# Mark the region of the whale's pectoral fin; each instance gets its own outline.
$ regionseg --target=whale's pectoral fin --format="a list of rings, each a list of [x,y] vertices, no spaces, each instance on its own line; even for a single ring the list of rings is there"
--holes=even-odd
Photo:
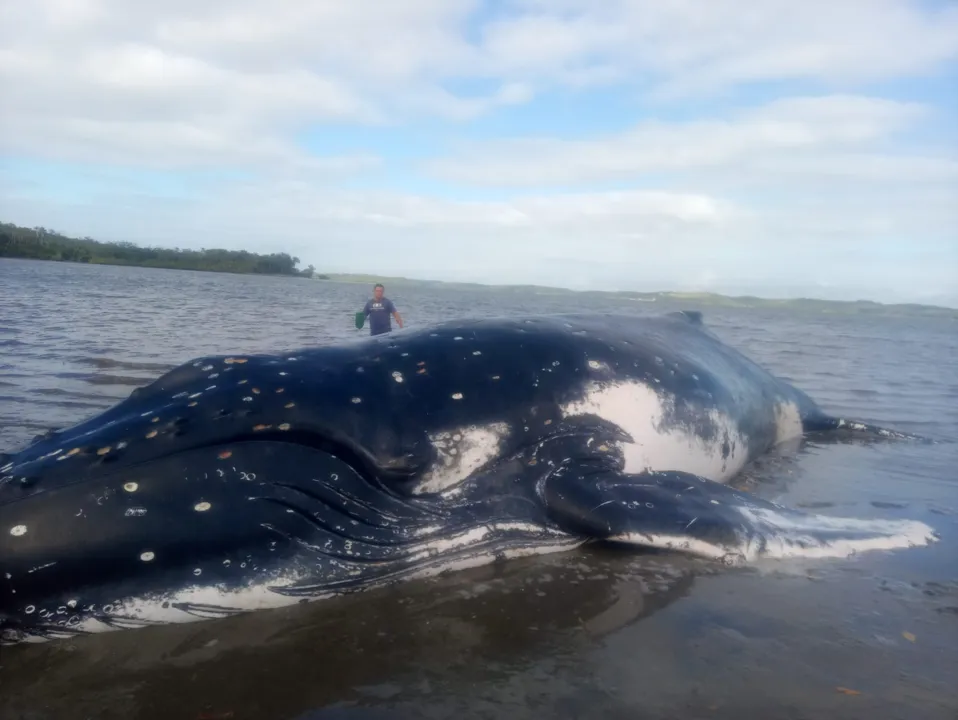
[[[803,418],[803,432],[807,434],[830,434],[841,433],[864,438],[902,440],[912,440],[927,443],[935,443],[936,441],[927,437],[881,426],[856,419],[837,417],[816,413]]]
[[[927,544],[938,539],[930,527],[917,521],[844,518],[805,513],[784,507],[693,474],[675,471],[622,474],[605,466],[576,463],[560,467],[540,484],[540,495],[554,521],[566,531],[602,539],[676,551],[733,562],[763,558],[844,556],[867,550],[900,548]]]

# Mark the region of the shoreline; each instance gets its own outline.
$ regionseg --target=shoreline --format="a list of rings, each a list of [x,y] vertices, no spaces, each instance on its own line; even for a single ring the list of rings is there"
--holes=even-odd
[[[6,222],[0,222],[0,258],[95,265],[129,266],[173,270],[189,270],[201,272],[223,272],[228,274],[312,277],[316,273],[313,265],[299,270],[300,259],[283,252],[261,253],[220,248],[204,248],[198,249],[145,246],[119,241],[99,241],[89,237],[73,237],[48,228],[40,227],[29,228]]]
[[[890,315],[928,317],[958,321],[958,308],[914,303],[884,303],[868,300],[831,300],[805,297],[795,298],[768,298],[748,295],[734,296],[708,292],[674,291],[624,291],[576,290],[551,286],[508,284],[490,284],[423,279],[354,273],[314,273],[313,277],[300,273],[270,273],[210,268],[189,268],[128,262],[114,262],[106,260],[80,261],[52,258],[0,256],[0,260],[11,260],[58,263],[82,266],[134,267],[159,270],[226,274],[230,275],[298,279],[353,285],[364,285],[378,282],[395,287],[449,291],[494,292],[510,294],[530,293],[551,296],[583,296],[624,299],[640,306],[693,304],[697,307],[801,310],[829,314]]]
[[[0,261],[9,260],[13,261],[53,263],[74,266],[97,266],[141,268],[155,270],[161,270],[179,272],[194,272],[246,276],[282,278],[310,280],[315,278],[299,274],[273,273],[267,273],[247,271],[188,267],[176,267],[164,265],[152,265],[136,263],[112,262],[103,260],[81,261],[46,258],[0,256]]]
[[[495,284],[419,279],[355,273],[324,273],[324,281],[348,284],[372,284],[378,282],[395,287],[432,288],[449,291],[495,292],[512,294],[529,293],[548,296],[568,296],[624,299],[636,303],[637,307],[659,303],[674,305],[690,303],[709,307],[816,310],[825,313],[900,314],[958,320],[958,308],[917,303],[884,303],[868,300],[833,300],[808,297],[774,298],[746,295],[735,296],[703,291],[648,291],[576,290],[551,286],[516,284]]]

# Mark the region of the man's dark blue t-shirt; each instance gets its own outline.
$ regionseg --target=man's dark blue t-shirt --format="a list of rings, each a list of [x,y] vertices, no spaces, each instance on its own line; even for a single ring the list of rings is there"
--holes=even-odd
[[[372,298],[366,303],[364,311],[369,320],[370,334],[377,335],[391,331],[391,316],[396,311],[393,302],[384,296],[379,302]]]

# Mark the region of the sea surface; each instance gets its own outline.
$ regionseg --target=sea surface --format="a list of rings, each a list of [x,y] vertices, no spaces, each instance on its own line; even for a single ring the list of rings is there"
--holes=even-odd
[[[808,392],[828,411],[938,438],[942,443],[817,441],[773,454],[747,471],[746,487],[765,497],[825,513],[923,520],[942,535],[934,546],[834,560],[781,561],[737,570],[676,556],[592,549],[526,560],[308,605],[189,625],[128,631],[50,644],[0,649],[0,717],[9,720],[109,718],[119,720],[354,720],[432,718],[654,719],[677,718],[850,719],[955,720],[958,716],[958,443],[958,323],[942,320],[684,306],[704,311],[705,320],[723,339]],[[356,339],[353,317],[372,288],[324,281],[6,260],[0,260],[0,451],[12,451],[46,429],[68,426],[112,405],[174,365],[207,353],[251,353]],[[398,288],[385,288],[411,329],[458,317],[590,310],[658,314],[680,306],[568,295]]]

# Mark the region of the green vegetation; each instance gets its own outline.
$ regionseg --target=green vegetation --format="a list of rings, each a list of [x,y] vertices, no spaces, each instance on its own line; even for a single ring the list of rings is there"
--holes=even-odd
[[[356,274],[318,274],[312,265],[302,270],[296,268],[300,260],[285,253],[264,254],[216,249],[189,250],[142,247],[126,242],[101,242],[88,238],[72,238],[42,227],[27,228],[0,222],[0,257],[92,263],[220,272],[312,277],[320,280],[371,286],[380,281],[389,287],[456,292],[493,292],[500,296],[521,295],[593,297],[634,301],[638,307],[668,310],[706,307],[725,308],[780,309],[784,311],[823,314],[851,314],[885,316],[931,316],[958,322],[958,309],[916,304],[885,304],[869,301],[833,301],[808,298],[774,299],[749,296],[731,297],[713,293],[677,292],[645,292],[577,291],[563,288],[529,285],[490,285]]]
[[[777,299],[748,296],[731,297],[709,292],[683,292],[579,291],[547,286],[523,285],[492,285],[412,279],[403,277],[389,277],[355,274],[333,274],[322,278],[338,282],[370,285],[379,281],[390,287],[412,288],[467,292],[494,292],[500,296],[512,294],[535,294],[541,296],[559,296],[594,297],[598,299],[622,299],[635,302],[638,308],[660,308],[664,311],[679,309],[695,309],[703,307],[722,308],[778,309],[785,311],[823,314],[936,317],[958,321],[958,309],[918,304],[884,304],[867,300],[839,301],[804,298]]]
[[[43,227],[27,228],[8,223],[0,223],[0,257],[99,264],[136,266],[187,270],[312,277],[315,273],[312,265],[302,270],[296,269],[300,259],[284,253],[262,254],[220,249],[204,249],[198,250],[143,247],[127,242],[100,242],[87,237],[73,238]]]

